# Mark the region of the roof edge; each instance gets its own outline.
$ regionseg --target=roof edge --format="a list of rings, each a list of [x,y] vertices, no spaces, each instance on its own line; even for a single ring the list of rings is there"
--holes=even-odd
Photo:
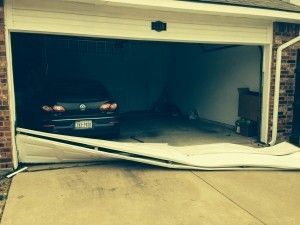
[[[196,0],[176,0],[178,1],[187,2],[191,2],[199,4],[199,3],[208,4],[220,5],[229,6],[236,6],[246,8],[263,9],[267,10],[280,11],[287,12],[300,13],[300,9],[299,11],[295,10],[290,10],[277,8],[265,7],[261,6],[257,6],[253,5],[254,6],[240,4],[236,3],[227,4],[222,2],[213,2],[204,0],[201,2],[200,2]],[[293,6],[297,6],[287,2],[285,2]]]
[[[200,13],[212,15],[239,17],[257,19],[266,20],[274,22],[281,22],[300,23],[300,13],[258,8],[253,8],[237,6],[216,4],[206,3],[193,2],[170,0],[161,0],[159,1],[147,0],[88,0],[60,0],[66,2],[75,2],[85,4],[108,5],[114,6],[129,7],[148,9],[171,11],[179,12],[196,13]]]

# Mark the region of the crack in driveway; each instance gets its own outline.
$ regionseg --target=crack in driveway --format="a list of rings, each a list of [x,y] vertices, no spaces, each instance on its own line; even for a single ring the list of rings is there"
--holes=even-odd
[[[235,201],[228,196],[220,190],[213,186],[214,185],[210,183],[200,176],[194,172],[192,171],[190,171],[191,173],[204,182],[220,194],[231,202],[242,210],[249,214],[251,216],[255,219],[259,221],[261,223],[265,225],[267,225],[266,223],[256,216],[246,209],[240,205]]]

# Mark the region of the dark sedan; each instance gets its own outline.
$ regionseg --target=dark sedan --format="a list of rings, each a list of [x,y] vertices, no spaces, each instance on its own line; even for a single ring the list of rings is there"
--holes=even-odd
[[[56,133],[75,135],[84,136],[88,135],[93,137],[101,135],[115,137],[119,135],[120,125],[119,127],[118,110],[118,105],[110,96],[107,90],[100,84],[94,81],[86,80],[69,80],[67,81],[61,81],[47,84],[39,97],[40,99],[39,103],[40,107],[38,119],[38,125],[43,130]]]

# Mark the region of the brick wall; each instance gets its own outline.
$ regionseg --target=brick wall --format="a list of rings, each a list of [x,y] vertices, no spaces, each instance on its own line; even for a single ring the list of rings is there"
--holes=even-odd
[[[293,106],[294,98],[295,86],[297,51],[300,47],[300,43],[298,43],[284,50],[282,54],[282,67],[281,71],[280,92],[278,122],[278,141],[283,141],[288,140],[292,133],[293,119]],[[270,105],[270,121],[269,137],[271,137],[272,128],[272,124],[274,93],[275,74],[276,68],[276,60],[277,48],[281,45],[298,36],[300,28],[300,24],[274,23],[273,55],[272,64],[272,73]]]
[[[7,73],[7,66],[6,57],[5,44],[4,21],[4,16],[3,1],[0,1],[0,168],[11,168],[12,166],[11,140],[10,125],[9,107],[8,98]]]

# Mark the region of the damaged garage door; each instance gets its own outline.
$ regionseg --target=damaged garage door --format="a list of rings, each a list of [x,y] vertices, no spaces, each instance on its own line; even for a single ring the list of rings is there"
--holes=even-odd
[[[295,170],[300,169],[300,152],[298,147],[288,143],[282,143],[272,147],[259,149],[235,144],[223,143],[219,144],[199,145],[184,147],[174,147],[167,144],[145,143],[125,143],[87,138],[83,138],[53,134],[19,128],[18,127],[16,139],[20,162],[25,163],[43,163],[82,162],[120,159],[137,162],[168,168],[179,169],[214,170],[239,169],[272,169]]]

